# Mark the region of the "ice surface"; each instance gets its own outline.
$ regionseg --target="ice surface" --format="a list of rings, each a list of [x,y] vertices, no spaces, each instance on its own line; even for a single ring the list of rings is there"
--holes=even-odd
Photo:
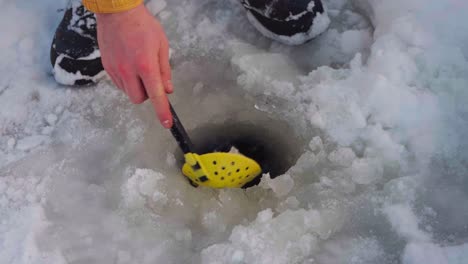
[[[255,122],[260,113],[271,118],[285,120],[297,130],[297,136],[303,144],[302,155],[288,172],[274,179],[264,178],[261,185],[244,190],[215,190],[191,187],[180,174],[177,147],[169,132],[160,128],[150,104],[134,106],[106,80],[93,88],[79,89],[57,86],[50,74],[48,52],[55,27],[61,18],[66,0],[19,1],[0,1],[2,32],[0,40],[0,228],[0,263],[76,264],[87,263],[367,263],[468,263],[468,237],[468,140],[468,5],[466,1],[408,0],[383,1],[371,0],[326,0],[330,27],[314,40],[302,46],[286,46],[262,37],[251,24],[237,0],[149,1],[150,10],[161,18],[174,51],[173,59],[175,93],[171,100],[189,131],[207,124],[236,120]],[[279,131],[280,127],[271,126],[269,131]]]
[[[406,246],[402,261],[403,263],[407,264],[426,263],[430,264],[443,263],[458,264],[465,263],[468,256],[468,244],[464,244],[456,246],[441,247],[434,244],[428,243],[411,243]]]

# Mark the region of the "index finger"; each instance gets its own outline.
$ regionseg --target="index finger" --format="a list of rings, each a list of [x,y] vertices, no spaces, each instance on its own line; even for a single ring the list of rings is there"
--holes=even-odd
[[[144,87],[149,98],[162,125],[166,128],[171,128],[173,124],[173,118],[169,108],[169,102],[164,88],[162,82],[159,66],[156,62],[151,71],[148,72],[148,74],[140,74]]]

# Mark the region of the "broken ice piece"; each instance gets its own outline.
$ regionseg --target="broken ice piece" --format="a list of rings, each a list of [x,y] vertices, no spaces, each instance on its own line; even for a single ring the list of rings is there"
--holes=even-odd
[[[309,148],[310,148],[312,152],[317,152],[322,150],[323,148],[323,144],[322,140],[319,136],[315,136],[309,144]]]
[[[232,146],[229,152],[227,153],[236,154],[240,154],[239,150],[233,146]]]
[[[273,179],[271,177],[269,173],[267,173],[262,177],[260,185],[263,189],[270,189],[274,192],[276,197],[283,197],[287,195],[293,188],[295,184],[294,181],[290,175],[286,174],[280,176]]]
[[[344,147],[346,148],[339,148],[331,152],[328,156],[328,160],[332,162],[335,165],[343,167],[347,167],[351,166],[353,162],[356,158],[356,156],[352,149],[350,148]]]

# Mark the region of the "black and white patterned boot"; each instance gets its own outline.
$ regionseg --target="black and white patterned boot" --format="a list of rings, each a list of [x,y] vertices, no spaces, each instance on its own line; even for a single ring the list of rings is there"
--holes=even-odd
[[[50,55],[54,76],[58,83],[66,85],[86,85],[94,83],[106,75],[101,61],[101,57],[97,42],[96,19],[95,15],[87,10],[82,4],[80,0],[72,0],[69,4],[62,20],[56,31],[53,41]]]
[[[312,39],[326,30],[329,26],[330,20],[326,13],[321,0],[241,0],[243,5],[247,9],[249,21],[265,36],[288,45],[300,45]]]

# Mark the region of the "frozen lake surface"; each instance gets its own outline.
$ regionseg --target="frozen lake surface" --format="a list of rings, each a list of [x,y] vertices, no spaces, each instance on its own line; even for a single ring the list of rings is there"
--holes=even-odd
[[[329,30],[303,46],[285,46],[262,37],[249,23],[238,0],[150,0],[148,6],[165,26],[173,51],[172,57],[175,92],[170,98],[195,142],[205,142],[220,133],[227,135],[245,134],[262,140],[261,145],[269,147],[284,170],[274,180],[265,174],[260,185],[244,190],[216,190],[191,187],[180,174],[177,147],[169,132],[160,127],[149,103],[134,107],[108,80],[93,87],[78,89],[58,86],[51,77],[48,55],[52,35],[66,5],[66,0],[14,1],[0,0],[2,35],[0,39],[0,224],[0,263],[25,264],[143,263],[243,263],[247,264],[332,263],[468,263],[468,69],[468,2],[461,0],[325,0],[331,22]]]

